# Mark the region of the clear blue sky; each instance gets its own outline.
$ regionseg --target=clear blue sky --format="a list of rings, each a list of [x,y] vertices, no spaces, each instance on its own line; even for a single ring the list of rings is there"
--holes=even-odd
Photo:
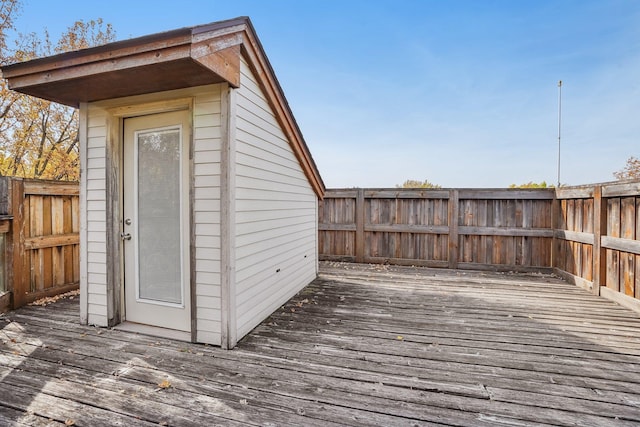
[[[250,15],[322,175],[328,187],[391,187],[408,179],[428,180],[446,187],[501,187],[531,181],[557,182],[558,80],[562,79],[562,183],[573,185],[614,180],[611,173],[622,168],[628,156],[640,157],[640,0],[569,1],[555,0],[512,1],[346,0],[243,0],[119,1],[63,1],[26,0],[17,24],[20,33],[39,32],[46,26],[54,39],[76,20],[103,19],[114,26],[118,40],[245,15]]]

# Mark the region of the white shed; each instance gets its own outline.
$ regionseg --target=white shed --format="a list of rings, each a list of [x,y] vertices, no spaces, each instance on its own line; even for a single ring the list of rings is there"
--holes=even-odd
[[[243,17],[196,27],[180,29],[3,67],[2,73],[14,90],[79,108],[81,167],[81,323],[127,328],[153,334],[232,348],[241,338],[317,276],[317,231],[318,199],[324,196],[324,185],[249,18]]]

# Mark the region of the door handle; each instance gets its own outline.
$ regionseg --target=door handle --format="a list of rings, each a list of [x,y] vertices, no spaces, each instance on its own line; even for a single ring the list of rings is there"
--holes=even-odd
[[[123,241],[127,240],[131,240],[132,237],[130,233],[126,233],[122,232],[121,231],[120,236]]]

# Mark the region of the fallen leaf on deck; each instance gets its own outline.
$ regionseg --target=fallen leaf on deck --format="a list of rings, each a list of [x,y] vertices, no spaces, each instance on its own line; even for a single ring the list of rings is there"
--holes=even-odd
[[[164,380],[158,384],[158,387],[162,389],[167,389],[171,387],[171,383],[167,380],[166,379]]]
[[[30,305],[43,306],[43,307],[68,297],[72,300],[72,297],[80,295],[80,290],[75,290],[68,292],[50,297],[41,298],[29,304]]]
[[[399,335],[397,336],[397,340],[404,340],[404,337]]]
[[[309,303],[309,299],[305,298],[304,300],[300,301],[297,303],[296,304],[297,307],[301,307],[305,304],[308,304]]]
[[[65,421],[65,425],[67,426],[71,426],[75,425],[75,421],[71,419],[66,419]]]

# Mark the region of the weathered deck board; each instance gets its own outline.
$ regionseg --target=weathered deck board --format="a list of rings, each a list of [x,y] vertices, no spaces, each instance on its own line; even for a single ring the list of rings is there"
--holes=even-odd
[[[638,425],[640,421],[640,319],[635,313],[546,275],[519,275],[324,263],[318,279],[265,321],[231,351],[123,332],[77,325],[77,299],[61,301],[48,307],[27,307],[0,317],[0,425],[62,425],[69,419],[77,425],[363,425]],[[158,387],[165,379],[171,387]]]

